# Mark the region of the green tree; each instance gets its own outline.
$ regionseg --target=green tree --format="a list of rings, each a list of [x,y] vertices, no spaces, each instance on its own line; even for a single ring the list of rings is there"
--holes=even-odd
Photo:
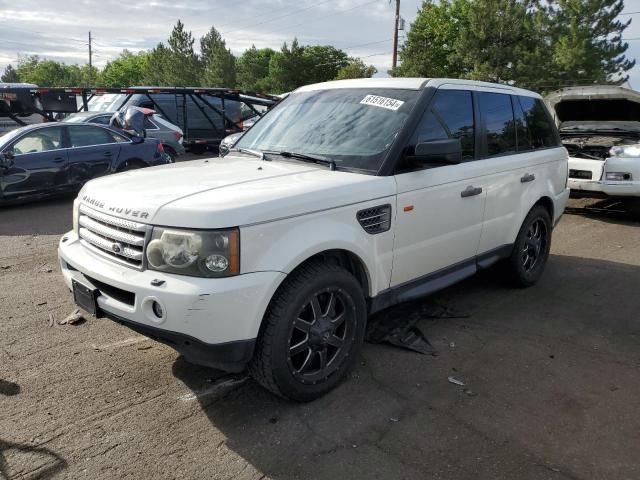
[[[401,63],[397,68],[389,73],[393,76],[444,77],[461,77],[464,72],[463,63],[457,52],[457,42],[463,31],[468,30],[468,18],[473,0],[424,0],[415,20],[411,25],[406,41],[400,49],[399,56]]]
[[[202,85],[212,87],[228,87],[233,88],[236,84],[236,59],[229,49],[226,48],[226,43],[217,30],[212,26],[210,31],[200,39],[203,74]]]
[[[272,90],[269,83],[269,68],[270,60],[276,52],[271,48],[256,49],[254,44],[250,49],[246,50],[236,61],[238,87],[244,90],[262,93],[266,93]]]
[[[350,58],[348,63],[338,71],[336,79],[340,80],[345,79],[368,78],[372,77],[378,70],[372,65],[367,65],[359,58]]]
[[[117,58],[107,63],[99,76],[98,82],[101,86],[110,87],[124,87],[145,85],[145,74],[147,70],[147,64],[151,53],[142,51],[137,54],[125,49]]]
[[[298,87],[306,84],[307,75],[304,70],[305,66],[304,55],[304,47],[300,46],[298,41],[295,38],[289,48],[285,42],[281,50],[273,55],[270,60],[268,81],[272,88],[274,93],[282,93],[292,91]]]
[[[339,71],[348,64],[349,60],[347,54],[343,51],[327,45],[322,45],[318,46],[303,46],[302,59],[304,66],[304,84],[323,82],[335,79]]]
[[[195,41],[191,32],[186,30],[182,22],[178,20],[168,40],[169,49],[168,61],[164,61],[162,66],[164,71],[164,84],[172,86],[199,86],[200,82],[202,70],[200,61],[194,50],[194,43]]]
[[[628,79],[627,73],[635,64],[635,60],[626,59],[625,53],[629,45],[622,41],[622,35],[631,22],[631,17],[623,23],[616,18],[624,8],[624,0],[555,0],[549,8],[549,20],[551,24],[552,46],[552,76],[559,86],[580,83],[597,83],[620,82]]]
[[[17,72],[10,63],[5,69],[4,72],[0,78],[0,81],[6,83],[16,83],[20,82],[20,78]]]
[[[146,61],[143,66],[142,75],[143,79],[142,83],[151,86],[169,86],[173,85],[172,80],[170,77],[170,65],[172,61],[172,55],[170,50],[161,42],[149,52]]]

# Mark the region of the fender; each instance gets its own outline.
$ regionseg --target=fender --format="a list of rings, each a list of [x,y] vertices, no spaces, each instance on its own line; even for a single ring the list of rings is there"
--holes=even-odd
[[[369,291],[364,294],[370,297],[389,287],[393,256],[393,241],[395,221],[395,196],[354,205],[351,205],[313,214],[241,228],[241,269],[243,273],[262,271],[278,271],[288,274],[305,261],[315,255],[324,251],[337,249],[351,252],[361,261],[367,276]],[[356,219],[356,214],[360,209],[391,203],[393,210],[391,227],[388,231],[374,235],[365,232]]]

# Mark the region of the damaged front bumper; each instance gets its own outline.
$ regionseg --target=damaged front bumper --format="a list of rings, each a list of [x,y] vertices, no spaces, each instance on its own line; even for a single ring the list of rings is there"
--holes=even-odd
[[[605,160],[586,159],[574,157],[569,157],[569,173],[568,186],[571,190],[573,196],[596,197],[612,196],[617,197],[640,197],[640,158],[631,158],[611,157]],[[607,174],[620,173],[629,174],[630,180],[607,180]]]
[[[73,280],[98,291],[96,302],[99,313],[144,334],[169,345],[180,352],[191,362],[230,371],[240,371],[250,358],[264,312],[270,299],[286,274],[279,272],[257,272],[219,279],[198,278],[146,270],[141,271],[116,264],[92,252],[83,246],[75,232],[69,232],[60,239],[58,254],[65,283],[71,290]],[[161,308],[154,311],[153,302],[158,302]]]

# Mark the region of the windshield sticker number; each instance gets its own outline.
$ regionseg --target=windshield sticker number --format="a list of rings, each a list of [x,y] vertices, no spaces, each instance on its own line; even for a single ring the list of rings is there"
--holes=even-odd
[[[367,95],[360,103],[364,105],[368,105],[375,106],[391,110],[396,111],[404,104],[404,101],[399,100],[391,98],[378,96],[374,95]]]

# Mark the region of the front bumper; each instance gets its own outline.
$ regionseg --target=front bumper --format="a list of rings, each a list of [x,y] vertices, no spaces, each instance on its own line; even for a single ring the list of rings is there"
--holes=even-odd
[[[640,197],[640,181],[595,181],[585,180],[569,179],[568,185],[572,192],[588,197],[590,193],[599,196],[605,195],[619,197]]]
[[[211,279],[190,277],[147,270],[141,271],[117,264],[92,252],[82,244],[75,232],[69,232],[60,239],[58,253],[65,284],[71,289],[73,279],[98,289],[97,305],[101,313],[136,330],[171,346],[183,354],[191,362],[232,371],[241,370],[250,358],[264,313],[271,298],[286,275],[280,272],[256,272],[223,279]],[[152,303],[158,301],[164,313],[161,319],[153,312]]]

